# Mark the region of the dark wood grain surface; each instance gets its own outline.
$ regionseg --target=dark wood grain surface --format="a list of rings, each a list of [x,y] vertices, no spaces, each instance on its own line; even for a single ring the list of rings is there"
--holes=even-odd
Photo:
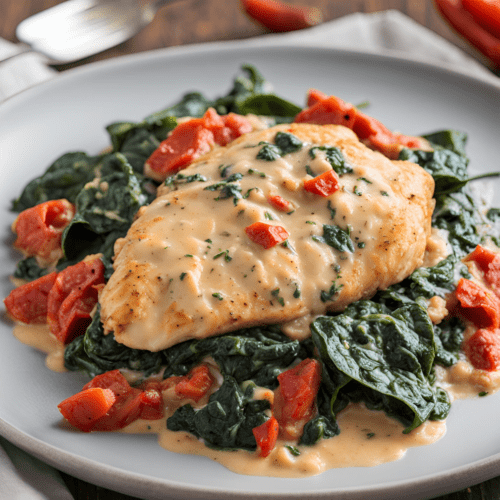
[[[171,4],[160,8],[153,22],[132,39],[117,47],[78,63],[57,67],[58,71],[64,71],[68,68],[131,53],[135,53],[154,49],[195,43],[249,38],[265,34],[266,30],[253,22],[242,11],[239,0],[179,0]],[[292,3],[299,3],[319,7],[323,12],[325,22],[356,12],[370,13],[390,9],[396,9],[460,47],[472,55],[478,55],[444,23],[435,10],[431,0],[288,0]],[[15,28],[22,20],[36,13],[59,3],[62,0],[0,0],[0,37],[16,43]],[[134,500],[134,498],[93,485],[72,476],[62,473],[63,479],[76,500]],[[440,497],[439,500],[493,500],[500,499],[500,478],[496,478],[479,485],[473,485],[469,488]]]

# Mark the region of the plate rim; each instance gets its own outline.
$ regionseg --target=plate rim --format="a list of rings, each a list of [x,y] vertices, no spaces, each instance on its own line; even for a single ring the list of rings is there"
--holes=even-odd
[[[497,93],[500,99],[500,78],[495,82],[453,69],[447,65],[440,65],[414,57],[408,57],[398,52],[381,54],[368,51],[286,44],[281,40],[246,39],[233,41],[224,41],[156,49],[95,62],[67,70],[53,78],[26,89],[0,103],[0,118],[4,111],[17,105],[25,99],[47,91],[72,79],[77,79],[83,74],[98,72],[104,69],[111,71],[141,62],[158,60],[205,53],[254,51],[258,48],[275,51],[319,52],[342,58],[354,57],[359,60],[381,61],[398,66],[407,65],[413,68],[425,69],[444,76],[470,82]],[[170,480],[127,471],[77,455],[47,443],[18,429],[0,417],[0,434],[15,445],[60,470],[86,481],[127,494],[143,495],[146,485],[153,498],[164,498],[165,493],[182,497],[210,499],[276,499],[281,497],[281,493],[271,493],[231,491],[226,488],[201,487],[176,483]],[[425,487],[431,487],[426,492],[433,496],[450,492],[450,479],[453,479],[453,490],[489,479],[499,474],[500,452],[488,457],[463,466],[409,480],[397,481],[376,486],[344,487],[339,490],[321,490],[308,493],[310,499],[339,498],[352,500],[365,499],[368,492],[373,500],[392,498],[391,493],[398,499],[404,492],[407,498],[420,498]],[[286,498],[303,498],[303,493],[294,494],[287,493]]]

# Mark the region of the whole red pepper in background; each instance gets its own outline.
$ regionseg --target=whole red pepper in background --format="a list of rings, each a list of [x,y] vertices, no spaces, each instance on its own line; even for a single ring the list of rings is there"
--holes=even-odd
[[[463,37],[489,60],[494,69],[500,69],[500,31],[496,31],[496,27],[500,26],[500,8],[498,1],[486,0],[434,0],[436,6],[440,14],[457,33]]]
[[[322,13],[317,7],[303,6],[286,3],[279,0],[241,0],[242,5],[246,13],[252,18],[265,27],[274,32],[287,32],[307,28],[321,23],[323,19]]]

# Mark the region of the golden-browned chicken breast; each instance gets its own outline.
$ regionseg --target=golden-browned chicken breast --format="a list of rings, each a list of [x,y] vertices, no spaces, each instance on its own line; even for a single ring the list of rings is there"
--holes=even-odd
[[[422,264],[433,208],[433,179],[420,166],[407,162],[391,161],[361,144],[351,130],[340,126],[293,124],[278,126],[244,136],[225,147],[213,151],[167,181],[154,202],[141,210],[125,238],[117,242],[113,274],[100,296],[101,316],[106,332],[114,331],[117,341],[134,348],[156,351],[191,338],[202,338],[257,324],[280,323],[344,308],[351,302],[371,296],[379,289],[400,281]]]

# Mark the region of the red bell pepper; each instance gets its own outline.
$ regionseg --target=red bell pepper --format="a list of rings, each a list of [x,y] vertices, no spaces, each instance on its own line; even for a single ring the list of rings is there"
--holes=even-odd
[[[186,167],[197,158],[211,150],[215,144],[224,146],[241,135],[252,131],[252,126],[249,120],[243,116],[232,113],[222,116],[218,115],[214,108],[209,108],[202,118],[195,118],[179,124],[151,155],[146,162],[145,170],[147,175],[160,181]]]
[[[14,222],[12,227],[17,236],[14,247],[20,250],[27,256],[35,256],[40,259],[42,264],[48,264],[56,262],[63,254],[61,247],[61,239],[63,231],[73,218],[75,214],[75,206],[65,199],[47,201],[25,210],[20,213]]]
[[[323,173],[311,179],[304,180],[304,189],[309,192],[323,197],[327,197],[336,192],[339,188],[339,176],[334,170],[330,170]]]
[[[488,329],[479,329],[463,344],[463,349],[471,364],[477,369],[489,371],[494,371],[500,369],[500,329],[490,328]]]
[[[313,415],[316,397],[321,381],[321,365],[317,360],[308,358],[304,360],[295,367],[283,372],[278,376],[279,386],[279,397],[275,397],[275,404],[273,411],[278,421],[280,427],[286,434],[286,428],[290,425],[303,424],[309,420]]]
[[[286,240],[289,236],[288,232],[281,226],[268,224],[261,222],[256,222],[245,228],[245,231],[249,239],[267,249],[268,249]]]
[[[496,295],[470,280],[461,277],[456,289],[455,294],[460,304],[459,313],[466,319],[470,321],[478,328],[499,328],[500,324],[500,302]]]
[[[83,334],[91,321],[90,314],[97,302],[99,286],[104,283],[104,266],[99,257],[92,260],[84,260],[59,272],[53,286],[48,294],[47,313],[47,321],[51,331],[62,343],[68,343],[78,336]]]
[[[14,320],[29,324],[37,323],[42,324],[47,322],[47,309],[48,297],[57,276],[57,271],[38,278],[38,279],[20,286],[13,290],[4,301],[8,313]]]
[[[214,379],[207,365],[203,364],[195,367],[189,372],[187,376],[181,378],[175,386],[175,393],[179,396],[193,400],[197,402],[208,392],[214,383]]]
[[[267,457],[271,452],[274,448],[277,441],[278,436],[279,432],[279,425],[274,415],[265,422],[259,426],[252,429],[252,431],[258,446],[260,456]]]

